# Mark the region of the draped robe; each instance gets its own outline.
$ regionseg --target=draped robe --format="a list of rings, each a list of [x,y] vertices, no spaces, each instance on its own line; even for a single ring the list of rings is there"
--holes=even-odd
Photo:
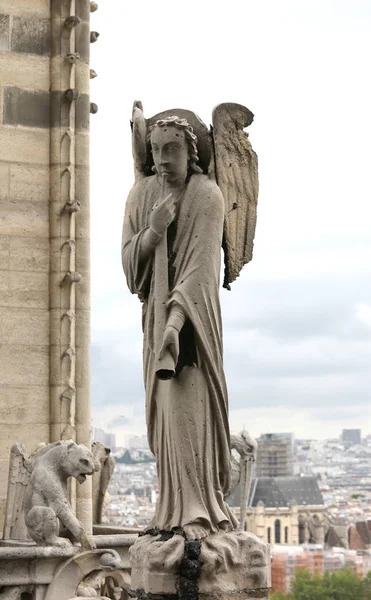
[[[156,458],[159,486],[159,495],[153,525],[165,530],[193,523],[203,524],[211,531],[234,528],[238,523],[223,499],[229,488],[230,453],[227,392],[222,359],[222,327],[219,294],[220,262],[224,215],[224,201],[219,187],[206,176],[193,174],[188,182],[177,207],[175,229],[169,255],[170,269],[168,310],[174,305],[182,310],[186,319],[185,325],[192,334],[186,338],[180,334],[180,355],[188,352],[181,344],[193,344],[193,365],[186,364],[174,378],[164,381],[155,377],[154,330],[155,309],[154,294],[154,283],[156,276],[153,253],[143,260],[142,251],[142,238],[149,226],[149,217],[154,203],[162,197],[161,187],[156,176],[145,178],[134,185],[127,200],[123,231],[122,259],[129,289],[140,296],[143,302],[143,362],[146,397],[146,416],[149,446]]]

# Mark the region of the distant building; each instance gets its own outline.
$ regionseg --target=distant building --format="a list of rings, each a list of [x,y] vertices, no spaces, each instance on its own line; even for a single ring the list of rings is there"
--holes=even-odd
[[[281,477],[293,475],[293,451],[294,435],[291,433],[267,433],[260,436],[257,441],[258,445],[256,464],[256,477]]]
[[[307,543],[324,544],[327,527],[327,511],[315,477],[264,477],[253,480],[250,494],[249,505],[246,516],[247,529],[269,544],[276,544],[296,545]],[[240,486],[238,486],[227,500],[235,513],[239,518],[240,496]]]
[[[146,434],[141,434],[143,435],[131,435],[128,437],[127,444],[129,449],[132,450],[137,450],[144,451],[149,449],[148,440]]]
[[[115,452],[116,450],[116,435],[111,433],[108,433],[103,430],[98,428],[94,428],[93,435],[93,441],[103,443],[106,447],[110,448],[111,452]]]
[[[343,429],[342,434],[342,441],[344,445],[349,447],[350,446],[354,445],[361,444],[361,429]]]

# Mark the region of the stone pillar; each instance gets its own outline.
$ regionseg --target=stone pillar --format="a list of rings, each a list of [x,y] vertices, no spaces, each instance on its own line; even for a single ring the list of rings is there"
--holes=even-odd
[[[295,545],[299,544],[299,524],[298,509],[297,504],[294,502],[290,504],[290,516],[291,522],[290,531],[289,544]]]
[[[266,524],[265,511],[265,507],[264,502],[260,501],[257,503],[256,510],[256,535],[263,541],[266,537],[265,532]],[[274,539],[273,536],[272,539]]]
[[[89,200],[89,128],[90,106],[89,94],[90,0],[2,0],[0,20],[0,321],[0,425],[6,434],[0,441],[0,528],[5,500],[10,449],[16,441],[22,441],[30,451],[39,443],[72,438],[78,443],[90,445],[90,356]],[[70,496],[78,517],[88,532],[91,526],[91,479],[81,486],[71,485]]]
[[[89,396],[90,374],[90,332],[89,231],[89,115],[90,111],[89,90],[89,57],[90,35],[89,23],[90,5],[89,0],[56,0],[52,3],[51,28],[52,44],[51,73],[51,149],[50,274],[50,306],[51,312],[50,335],[51,352],[50,371],[50,387],[51,440],[70,439],[89,445],[90,441],[90,407]],[[76,514],[88,531],[91,526],[91,479],[81,486],[71,485],[70,496],[71,503],[76,506]]]
[[[49,101],[50,77],[50,0],[1,0],[0,7],[0,224],[0,426],[0,532],[2,528],[6,496],[10,448],[17,441],[23,441],[31,450],[41,441],[48,442],[50,425],[49,404],[49,221],[50,156]]]

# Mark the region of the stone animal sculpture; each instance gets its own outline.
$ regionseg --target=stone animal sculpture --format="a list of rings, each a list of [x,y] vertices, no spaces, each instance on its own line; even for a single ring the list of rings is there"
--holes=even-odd
[[[77,541],[79,541],[84,549],[91,549],[95,547],[93,542],[87,536],[82,525],[73,513],[72,509],[67,499],[67,479],[74,476],[80,484],[85,481],[87,476],[94,473],[94,459],[90,450],[83,445],[79,445],[71,441],[51,448],[36,459],[34,465],[25,497],[25,521],[29,534],[37,544],[50,545],[64,545],[69,544],[67,540],[58,536],[59,530],[59,519]]]
[[[69,477],[74,477],[79,483],[83,483],[88,475],[92,475],[97,467],[94,462],[93,453],[86,447],[70,441],[60,441],[43,446],[29,456],[23,444],[15,444],[11,450],[10,472],[4,534],[4,539],[24,539],[27,533],[39,545],[69,545],[70,541],[59,536],[59,529],[60,523],[67,529],[75,540],[81,543],[83,549],[92,549],[96,546],[87,535],[82,525],[74,514],[67,497],[67,481]]]
[[[231,456],[231,483],[228,496],[233,492],[237,485],[241,486],[240,524],[238,529],[243,531],[245,529],[246,513],[249,499],[252,477],[252,467],[256,460],[257,448],[257,441],[249,435],[247,431],[242,431],[240,435],[231,435],[231,449],[236,450],[240,458],[238,461],[233,454]]]
[[[115,467],[115,460],[110,453],[110,449],[100,442],[94,442],[92,445],[92,452],[95,464],[95,472],[93,476],[93,488],[92,492],[93,508],[93,524],[102,524],[104,521],[103,512],[107,497],[107,489]]]

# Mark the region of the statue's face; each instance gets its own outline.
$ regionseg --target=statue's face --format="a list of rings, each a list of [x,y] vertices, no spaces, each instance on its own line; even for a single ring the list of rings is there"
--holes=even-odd
[[[151,136],[151,142],[153,159],[156,170],[160,176],[167,175],[167,180],[171,183],[185,181],[187,176],[189,159],[189,151],[187,142],[185,136],[184,131],[173,126],[166,126],[162,127],[155,127]]]

